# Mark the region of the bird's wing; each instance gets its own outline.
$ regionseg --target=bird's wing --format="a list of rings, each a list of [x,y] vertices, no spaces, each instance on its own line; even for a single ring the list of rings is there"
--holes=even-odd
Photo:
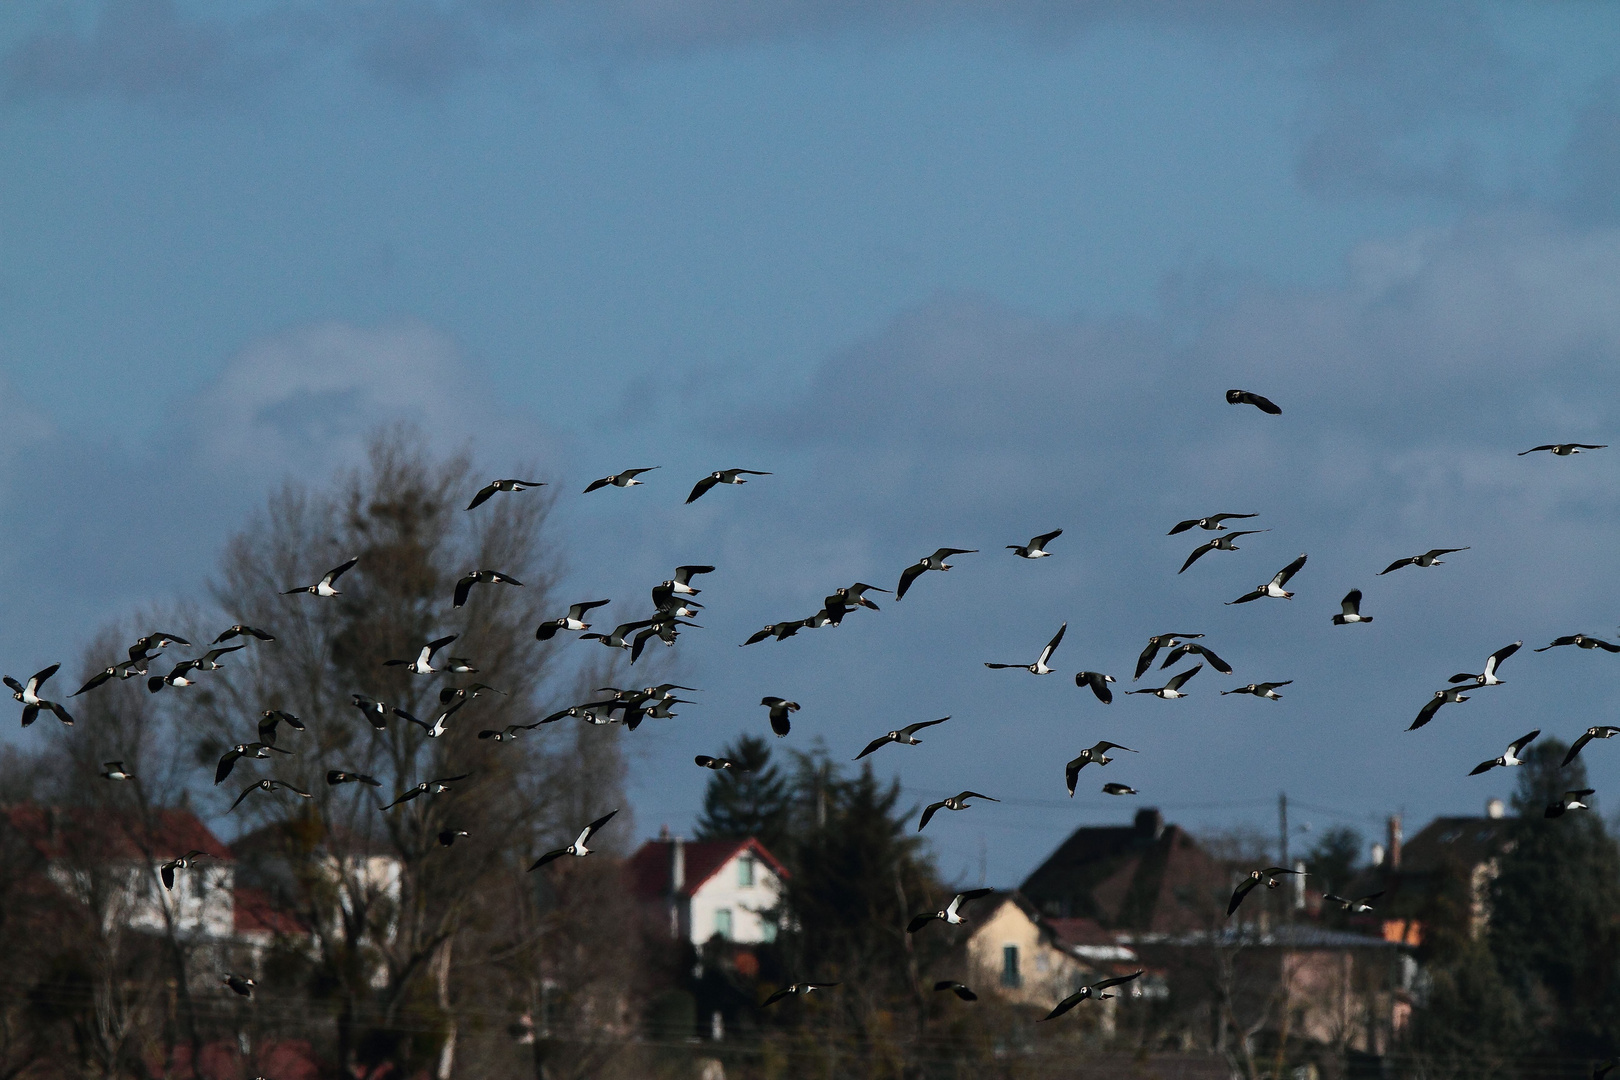
[[[1536,729],[1516,740],[1509,745],[1515,757],[1527,745],[1540,735],[1540,730]]]
[[[1273,584],[1280,588],[1286,585],[1289,580],[1304,566],[1307,560],[1307,555],[1302,553],[1301,555],[1282,569],[1273,579]]]
[[[1465,546],[1454,549],[1431,549],[1425,553],[1428,558],[1433,559],[1445,554],[1454,553],[1469,550],[1469,547]]]
[[[1040,656],[1038,663],[1044,667],[1062,640],[1066,631],[1066,622],[1061,625],[1059,630],[1044,648]]]
[[[1234,891],[1230,900],[1227,913],[1230,918],[1246,896],[1260,882],[1256,879],[1250,877],[1238,885]]]
[[[580,837],[578,843],[586,843],[593,834],[607,824],[618,812],[616,808],[587,825]]]
[[[1491,654],[1486,663],[1485,672],[1493,675],[1500,664],[1519,650],[1523,643],[1522,639],[1502,648]]]
[[[1060,528],[1051,532],[1034,537],[1031,542],[1031,546],[1044,548],[1045,545],[1062,534],[1064,530]]]
[[[792,985],[781,989],[773,993],[763,1002],[761,1007],[767,1007],[795,993],[795,989]]]
[[[583,493],[589,493],[613,482],[614,478],[613,476],[603,478],[592,481],[585,489]]]
[[[1597,647],[1612,653],[1620,652],[1620,646],[1596,639],[1589,639]]]
[[[942,801],[930,804],[926,807],[920,819],[918,827],[919,832],[924,828],[938,810],[944,807],[945,803]]]
[[[471,574],[460,578],[455,587],[452,607],[457,608],[464,606],[469,595],[471,587],[477,581]]]
[[[259,789],[259,784],[256,783],[243,790],[228,810],[227,813],[231,812],[253,791]]]
[[[531,872],[566,854],[566,849],[556,849],[541,856],[530,866],[529,871]]]
[[[1555,449],[1555,444],[1544,444],[1519,453],[1517,456],[1524,456],[1531,453],[1542,451],[1549,451]]]
[[[1270,415],[1281,415],[1282,411],[1276,404],[1263,396],[1252,392],[1242,391],[1241,403],[1251,404]]]
[[[1178,673],[1169,680],[1164,688],[1170,690],[1177,690],[1201,670],[1203,665],[1200,664],[1188,670]]]
[[[587,611],[609,604],[612,600],[606,599],[605,600],[579,603],[570,606],[568,614],[570,618],[577,619],[581,619]]]
[[[1100,677],[1082,679],[1077,675],[1076,680],[1078,685],[1085,685],[1090,687],[1097,698],[1104,704],[1112,704],[1113,695],[1104,678]],[[1084,673],[1088,675],[1095,675],[1098,673]]]
[[[1186,559],[1182,567],[1178,570],[1178,574],[1182,573],[1207,552],[1215,549],[1218,541],[1208,541],[1192,551]]]
[[[104,670],[93,677],[71,696],[77,696],[86,692],[96,687],[109,680],[112,676],[112,672]]]
[[[221,783],[232,772],[236,760],[240,757],[241,753],[233,748],[225,753],[220,760],[217,766],[215,784]]]
[[[749,639],[742,643],[742,647],[760,642],[772,636],[773,631],[769,629],[763,629],[751,635]]]
[[[907,567],[902,573],[895,593],[897,601],[901,600],[917,577],[925,572],[925,568],[919,563]]]
[[[1573,636],[1561,636],[1553,641],[1547,646],[1534,649],[1533,651],[1537,653],[1547,651],[1552,648],[1573,644],[1574,640]]]
[[[1469,775],[1479,775],[1495,767],[1499,764],[1499,760],[1495,758],[1482,762],[1470,771]]]
[[[992,888],[985,887],[964,891],[958,894],[953,902],[954,905],[959,906],[996,891]]]
[[[970,798],[978,798],[998,802],[1001,800],[973,791],[963,791],[957,796],[958,800],[964,800]]]
[[[231,652],[238,651],[246,648],[245,644],[211,649],[202,658],[204,662],[212,663],[217,661],[219,657]]]
[[[1135,980],[1143,974],[1143,969],[1128,975],[1111,978],[1092,984],[1094,991],[1098,991]]]
[[[965,549],[941,548],[936,550],[933,556],[934,560],[943,560],[955,555],[971,553],[977,553],[977,549]]]
[[[497,486],[494,482],[480,489],[466,508],[470,511],[488,500],[497,490]]]
[[[1408,565],[1412,564],[1417,561],[1415,557],[1409,557],[1396,560],[1390,564],[1383,570],[1378,573],[1378,577]]]
[[[1151,641],[1139,656],[1133,680],[1139,679],[1151,665],[1161,647],[1156,641]]]
[[[925,926],[931,921],[938,917],[936,913],[930,912],[917,915],[909,922],[906,929],[908,933],[915,933]]]
[[[1411,731],[1420,728],[1430,722],[1440,707],[1445,703],[1445,699],[1441,697],[1434,697],[1422,707],[1412,725],[1406,730]]]
[[[1576,739],[1569,749],[1559,767],[1567,767],[1576,757],[1584,746],[1594,738],[1593,732],[1589,729]]]
[[[915,735],[915,733],[923,729],[943,723],[951,718],[947,716],[932,721],[920,722],[909,725],[901,730],[908,735]]]
[[[28,686],[37,694],[39,688],[59,669],[60,663],[51,665],[32,676],[28,682]]]
[[[706,493],[720,481],[712,475],[708,475],[697,482],[686,500],[688,505]]]
[[[1362,590],[1353,588],[1341,601],[1341,608],[1343,615],[1359,614],[1359,605],[1362,599]]]
[[[674,576],[675,580],[683,584],[689,584],[692,576],[709,573],[715,571],[715,565],[684,565],[676,567]]]
[[[854,760],[859,760],[872,753],[878,749],[892,741],[887,735],[871,741]]]
[[[445,646],[456,640],[460,636],[457,634],[453,634],[428,642],[425,647],[429,656]]]
[[[1086,759],[1077,757],[1066,764],[1065,769],[1066,785],[1070,798],[1074,795],[1080,770],[1088,763]]]
[[[1209,661],[1210,665],[1223,674],[1229,675],[1233,673],[1233,668],[1207,647],[1200,645],[1194,644],[1187,647],[1203,656]]]
[[[1188,530],[1198,525],[1198,519],[1189,519],[1177,523],[1166,535],[1175,535]]]
[[[425,729],[430,729],[431,725],[415,716],[409,712],[399,707],[394,707],[392,710],[393,715],[399,718],[422,727]]]
[[[358,558],[350,558],[324,575],[323,580],[329,585],[336,581],[336,579],[354,567],[358,563]]]
[[[1226,606],[1231,606],[1246,603],[1260,598],[1266,594],[1261,590],[1255,590],[1241,596],[1235,600],[1230,602],[1226,602]]]
[[[1051,1020],[1065,1013],[1074,1007],[1088,995],[1086,989],[1082,988],[1059,1002],[1040,1022]]]
[[[175,864],[172,862],[163,864],[160,868],[160,873],[161,879],[166,889],[172,890],[174,883],[174,878]]]
[[[1114,749],[1122,750],[1128,752],[1137,752],[1128,747],[1103,740],[1098,743],[1092,748],[1094,752],[1101,753],[1105,753],[1109,750]]]

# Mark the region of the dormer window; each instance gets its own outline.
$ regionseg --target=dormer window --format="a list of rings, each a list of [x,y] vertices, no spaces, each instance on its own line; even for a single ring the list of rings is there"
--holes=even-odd
[[[755,878],[756,860],[750,855],[745,854],[738,861],[738,873],[737,882],[739,887],[751,887],[755,885]]]

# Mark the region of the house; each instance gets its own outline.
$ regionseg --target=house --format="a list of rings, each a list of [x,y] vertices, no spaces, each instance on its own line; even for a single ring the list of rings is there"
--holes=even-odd
[[[698,947],[715,937],[744,945],[772,942],[778,929],[774,912],[788,871],[756,838],[692,841],[670,836],[666,830],[659,838],[646,842],[629,860],[626,868],[632,893],[675,940],[686,939]]]

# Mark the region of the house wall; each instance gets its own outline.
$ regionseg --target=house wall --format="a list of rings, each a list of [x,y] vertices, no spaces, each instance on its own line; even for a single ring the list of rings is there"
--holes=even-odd
[[[234,936],[234,866],[203,860],[188,870],[176,871],[174,890],[165,890],[157,872],[138,862],[113,863],[97,870],[104,883],[114,883],[117,893],[106,906],[105,917],[136,929],[160,932],[166,931],[165,908],[171,913],[179,936],[225,940]],[[94,888],[88,872],[56,864],[48,870],[49,877],[68,894],[88,902]]]
[[[1050,1008],[1085,982],[1088,972],[1077,960],[1054,946],[1045,938],[1037,924],[1013,901],[1005,900],[973,927],[966,948],[972,978],[968,984],[981,992],[988,991],[1013,1002]],[[1008,986],[1003,981],[1005,950],[1009,945],[1018,948],[1019,986]]]
[[[781,881],[765,861],[754,857],[746,850],[726,862],[690,896],[688,914],[691,941],[700,945],[719,932],[718,913],[725,910],[731,912],[731,930],[727,939],[744,944],[754,944],[774,940],[776,925],[758,913],[776,907],[780,893]],[[751,887],[739,884],[739,863],[745,858],[751,858],[754,869],[754,883]]]

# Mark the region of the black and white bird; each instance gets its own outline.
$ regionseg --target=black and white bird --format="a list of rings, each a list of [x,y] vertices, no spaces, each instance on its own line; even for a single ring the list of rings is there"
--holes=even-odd
[[[1608,725],[1590,726],[1575,741],[1571,746],[1562,762],[1560,767],[1567,767],[1588,743],[1594,739],[1608,739],[1620,734],[1620,727]]]
[[[99,775],[103,778],[113,781],[121,781],[134,779],[135,775],[124,768],[122,761],[109,761],[103,763],[103,771]]]
[[[1501,648],[1490,654],[1481,673],[1460,673],[1450,676],[1449,683],[1470,683],[1476,686],[1488,686],[1499,685],[1504,682],[1496,674],[1500,664],[1515,653],[1523,644],[1522,640]]]
[[[716,470],[697,482],[686,500],[687,505],[692,503],[718,484],[740,485],[748,482],[743,476],[773,475],[771,473],[745,469]]]
[[[240,976],[233,974],[225,974],[222,978],[222,983],[238,995],[251,998],[253,989],[258,985],[253,978]]]
[[[1225,393],[1226,401],[1231,404],[1246,404],[1255,406],[1263,412],[1273,415],[1280,415],[1282,411],[1279,406],[1268,399],[1256,393],[1238,389],[1230,389]]]
[[[1441,706],[1448,703],[1458,703],[1469,700],[1464,691],[1472,688],[1465,686],[1435,691],[1430,700],[1423,707],[1407,730],[1411,731],[1423,727],[1432,720]]]
[[[1109,988],[1129,982],[1138,978],[1144,973],[1141,969],[1131,974],[1102,980],[1095,983],[1083,986],[1057,1004],[1048,1015],[1036,1022],[1044,1022],[1055,1018],[1074,1008],[1082,1001],[1089,999],[1105,999],[1115,996],[1104,992]]]
[[[972,1002],[978,1000],[978,995],[963,983],[952,980],[940,980],[935,982],[933,988],[935,992],[950,991],[963,1001]]]
[[[160,877],[165,888],[169,890],[173,890],[175,879],[175,870],[191,869],[197,860],[203,858],[213,858],[217,857],[205,851],[193,849],[180,856],[161,865],[159,869]]]
[[[1064,532],[1062,528],[1033,537],[1026,545],[1006,545],[1007,549],[1012,551],[1019,557],[1027,559],[1035,559],[1047,557],[1051,554],[1045,546]]]
[[[1302,553],[1299,557],[1280,570],[1270,581],[1258,586],[1250,592],[1231,602],[1227,602],[1227,606],[1246,603],[1264,597],[1290,599],[1295,595],[1284,588],[1288,582],[1306,563],[1307,555]]]
[[[429,642],[422,647],[417,657],[412,660],[391,659],[384,662],[384,666],[402,666],[411,673],[421,675],[437,674],[448,668],[437,668],[433,666],[433,656],[440,649],[456,640],[460,635],[452,634]]]
[[[1276,889],[1283,875],[1297,874],[1303,876],[1305,872],[1284,867],[1273,867],[1252,871],[1235,889],[1230,900],[1227,913],[1229,918],[1251,891],[1263,882],[1268,889]]]
[[[651,597],[654,607],[662,614],[686,618],[694,617],[705,606],[693,600],[679,597],[675,592],[673,580],[665,580],[651,590]]]
[[[1104,740],[1089,748],[1083,749],[1077,757],[1067,763],[1065,770],[1066,784],[1069,795],[1072,799],[1075,792],[1080,771],[1089,764],[1104,766],[1114,760],[1107,752],[1114,749],[1136,753],[1131,748]]]
[[[351,693],[351,701],[354,706],[362,711],[369,723],[377,730],[386,730],[388,718],[390,714],[389,706],[385,702],[357,693]]]
[[[327,770],[326,781],[331,786],[336,786],[346,783],[359,783],[367,786],[378,787],[382,786],[380,781],[366,774],[339,770]]]
[[[782,622],[768,624],[760,630],[753,633],[740,647],[744,647],[771,638],[780,641],[795,635],[798,631],[806,626],[805,620],[790,620]]]
[[[1560,636],[1547,646],[1535,649],[1534,652],[1544,652],[1556,647],[1568,646],[1572,645],[1586,650],[1599,649],[1613,653],[1620,653],[1620,646],[1588,635],[1578,633],[1573,635]]]
[[[1341,613],[1334,615],[1332,621],[1334,625],[1345,625],[1361,623],[1369,623],[1373,621],[1372,617],[1361,614],[1360,609],[1362,598],[1362,591],[1358,589],[1351,589],[1341,601]]]
[[[147,683],[149,692],[156,693],[160,691],[166,686],[181,688],[195,685],[196,679],[191,677],[191,672],[216,670],[224,666],[218,662],[218,656],[245,648],[244,644],[211,650],[204,657],[178,662],[167,675],[151,676]]]
[[[1165,685],[1159,688],[1148,688],[1126,691],[1127,695],[1148,694],[1167,700],[1174,700],[1188,696],[1180,692],[1180,688],[1201,670],[1203,665],[1199,664],[1192,668],[1175,674]]]
[[[1535,452],[1548,451],[1557,456],[1570,456],[1588,450],[1607,448],[1607,444],[1589,444],[1569,443],[1567,444],[1543,444],[1519,453],[1517,456],[1524,456]]]
[[[581,640],[593,640],[601,642],[604,646],[629,650],[633,649],[633,642],[629,639],[634,636],[635,632],[649,625],[652,620],[640,620],[621,624],[607,634],[595,633],[586,633],[581,635]]]
[[[1384,895],[1384,890],[1380,891],[1357,898],[1350,899],[1331,894],[1324,894],[1323,901],[1339,904],[1341,910],[1353,913],[1367,913],[1375,910],[1371,902]]]
[[[772,994],[763,1002],[761,1007],[767,1007],[790,996],[805,995],[817,990],[835,987],[841,985],[836,982],[803,982],[789,985],[778,990]]]
[[[1280,700],[1281,695],[1275,692],[1276,687],[1290,685],[1293,679],[1273,682],[1253,683],[1231,690],[1221,692],[1222,697],[1233,694],[1248,694],[1272,700]]]
[[[588,493],[610,485],[621,488],[632,486],[641,486],[645,483],[635,478],[640,475],[661,468],[660,466],[628,469],[593,481],[585,488],[583,493]]]
[[[271,746],[275,744],[278,725],[284,723],[293,730],[301,732],[306,730],[305,724],[295,715],[284,710],[272,709],[263,712],[257,726],[259,741]]]
[[[1102,793],[1113,796],[1137,795],[1140,792],[1126,784],[1114,782],[1107,782],[1102,787]]]
[[[522,582],[507,574],[498,571],[481,569],[472,571],[458,580],[453,595],[453,608],[459,608],[465,605],[472,586],[476,584],[505,584],[520,587],[524,587]]]
[[[61,664],[52,664],[29,678],[24,684],[9,676],[3,676],[4,685],[11,689],[13,698],[23,704],[21,726],[25,728],[33,724],[42,708],[52,713],[65,725],[72,726],[74,719],[63,706],[58,703],[39,697],[39,691],[44,683],[50,679],[59,668]]]
[[[1535,729],[1511,743],[1503,755],[1480,763],[1468,775],[1478,775],[1497,767],[1510,767],[1524,764],[1525,759],[1518,756],[1527,745],[1540,735],[1540,729]]]
[[[1227,520],[1257,518],[1257,513],[1220,513],[1205,517],[1184,520],[1176,524],[1166,535],[1176,535],[1195,527],[1210,531],[1222,531],[1228,527],[1222,523]]]
[[[967,800],[974,798],[997,802],[1001,801],[974,791],[963,791],[958,794],[928,805],[922,813],[918,826],[919,832],[926,826],[936,812],[942,809],[953,811],[959,811],[967,809],[971,805]]]
[[[1422,554],[1396,560],[1383,570],[1378,572],[1378,577],[1406,566],[1430,567],[1445,564],[1439,556],[1464,551],[1471,549],[1467,546],[1454,549],[1431,549]]]
[[[447,729],[448,720],[463,706],[464,701],[457,701],[440,711],[440,715],[430,722],[421,720],[402,708],[396,707],[392,709],[392,714],[396,717],[423,728],[429,738],[440,738]]]
[[[694,761],[699,766],[716,771],[730,771],[740,773],[753,771],[743,767],[737,762],[728,758],[718,758],[706,755],[696,755]]]
[[[282,750],[264,742],[254,742],[233,745],[222,757],[217,765],[215,784],[217,785],[229,776],[238,760],[245,757],[255,760],[269,760],[272,751],[290,755],[290,751]]]
[[[529,724],[510,724],[501,729],[490,729],[482,730],[477,733],[477,738],[481,740],[492,740],[498,742],[515,740],[521,732],[532,730],[541,725],[539,721]]]
[[[1268,528],[1263,530],[1245,530],[1226,533],[1206,542],[1191,552],[1178,572],[1182,573],[1206,553],[1217,550],[1226,551],[1242,550],[1234,545],[1237,538],[1249,535],[1254,535],[1270,531]]]
[[[286,782],[269,778],[258,781],[242,791],[227,812],[232,812],[250,794],[255,791],[273,792],[281,789],[285,789],[302,798],[308,799],[312,797],[311,793],[302,790]]]
[[[447,686],[441,688],[439,695],[439,704],[446,705],[454,701],[465,701],[473,699],[486,692],[507,696],[506,692],[482,682],[473,682],[464,687]]]
[[[122,680],[146,674],[148,662],[146,658],[136,660],[126,661],[105,668],[88,679],[83,686],[69,697],[75,697],[99,686],[115,677]]]
[[[895,594],[897,601],[901,600],[913,583],[920,575],[930,570],[945,571],[952,569],[952,565],[947,563],[947,559],[955,555],[977,553],[977,549],[940,548],[930,555],[924,557],[904,570],[900,578]]]
[[[773,732],[779,737],[785,737],[790,731],[791,724],[790,713],[800,711],[800,704],[773,696],[767,696],[761,699],[761,705],[769,708],[769,719]]]
[[[449,829],[447,828],[440,831],[437,835],[437,839],[440,845],[444,847],[451,847],[457,838],[470,837],[470,832],[462,829]]]
[[[1161,670],[1167,669],[1182,659],[1190,655],[1197,655],[1208,661],[1211,667],[1223,674],[1233,674],[1233,668],[1209,648],[1196,642],[1182,642],[1175,645],[1170,651],[1160,665]]]
[[[539,482],[510,479],[499,479],[491,481],[477,492],[466,509],[470,511],[485,502],[498,492],[520,492],[534,487],[544,486],[543,482]]]
[[[1595,793],[1595,789],[1578,789],[1565,792],[1559,800],[1546,807],[1544,817],[1551,818],[1560,817],[1569,810],[1589,808],[1589,804],[1583,800]]]
[[[590,629],[590,624],[584,621],[584,616],[589,610],[610,604],[611,600],[605,600],[588,602],[571,605],[566,616],[540,623],[535,634],[537,640],[550,640],[560,630],[584,631]]]
[[[702,591],[691,585],[691,577],[714,572],[716,568],[712,565],[681,565],[676,568],[670,581],[673,592],[683,595],[697,595]]]
[[[238,637],[251,637],[258,640],[270,642],[277,640],[274,636],[263,630],[244,624],[236,624],[228,628],[215,638],[211,644],[217,645]]]
[[[1076,672],[1075,679],[1076,687],[1089,687],[1100,702],[1104,704],[1111,704],[1113,700],[1113,694],[1108,684],[1116,682],[1113,676],[1091,671]]]
[[[131,660],[149,659],[156,652],[176,644],[190,647],[190,642],[172,633],[153,632],[138,639],[128,650],[128,655]]]
[[[334,597],[342,594],[335,586],[336,580],[351,569],[357,564],[359,558],[351,558],[329,571],[317,583],[307,586],[291,588],[283,591],[284,595],[307,593],[322,597]]]
[[[879,606],[864,595],[868,591],[889,592],[889,590],[861,582],[857,582],[849,587],[840,587],[824,598],[823,611],[832,625],[839,625],[846,614],[858,607],[864,607],[874,611],[880,610]]]
[[[1066,631],[1066,621],[1042,650],[1037,660],[1030,664],[985,663],[986,667],[992,669],[1015,669],[1024,670],[1037,675],[1049,674],[1056,670],[1048,663],[1056,649],[1061,642]]]
[[[607,824],[619,811],[615,809],[605,815],[588,824],[580,833],[573,843],[564,848],[551,851],[539,857],[529,869],[531,872],[548,863],[564,856],[584,857],[590,854],[591,850],[587,845],[595,833]]]
[[[1202,638],[1206,635],[1199,633],[1169,633],[1150,636],[1146,646],[1139,656],[1132,681],[1138,680],[1152,665],[1161,649],[1179,646],[1183,641]]]
[[[871,741],[854,760],[858,760],[891,743],[898,743],[908,745],[919,745],[923,741],[915,737],[915,733],[926,728],[941,724],[951,718],[947,716],[931,721],[914,723],[898,730],[893,730],[878,738]]]
[[[450,785],[466,778],[472,774],[460,774],[451,776],[420,782],[403,793],[392,802],[380,808],[384,811],[426,795],[443,793],[452,790]]]
[[[993,892],[993,888],[978,888],[956,893],[950,903],[942,910],[922,913],[915,916],[907,926],[907,933],[915,933],[932,921],[939,920],[951,925],[959,925],[966,921],[960,912],[961,905]]]
[[[211,648],[203,656],[189,662],[193,669],[199,671],[214,671],[223,668],[224,664],[220,662],[220,657],[232,652],[241,650],[245,648],[246,644],[215,648]]]

